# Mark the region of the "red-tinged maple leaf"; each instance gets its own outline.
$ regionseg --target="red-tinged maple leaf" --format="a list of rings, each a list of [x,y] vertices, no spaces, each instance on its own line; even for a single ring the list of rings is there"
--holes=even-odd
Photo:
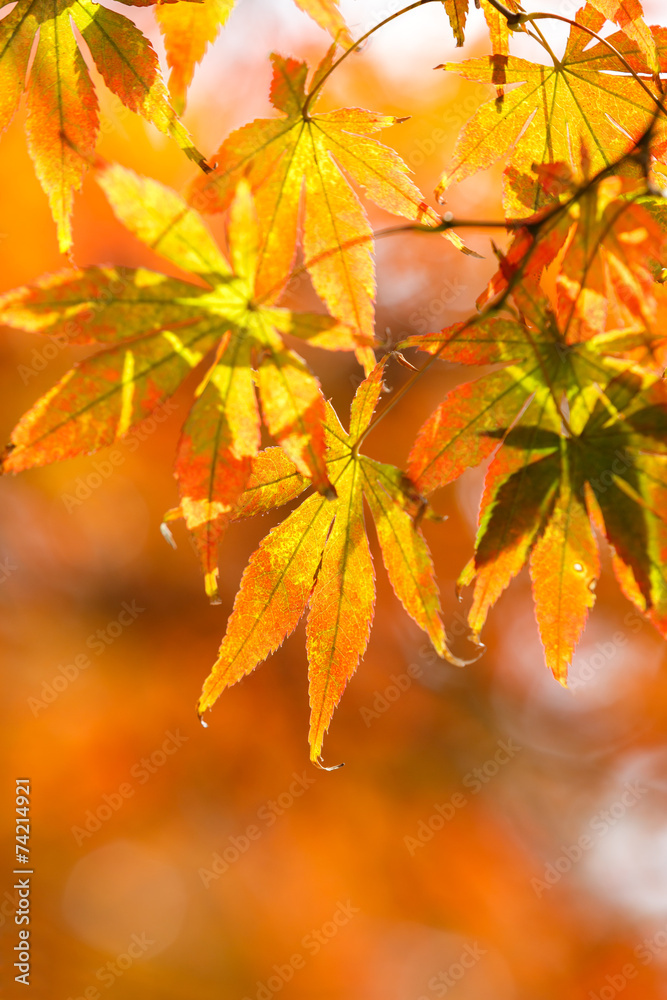
[[[631,71],[643,77],[651,78],[654,74],[653,61],[657,56],[658,72],[664,72],[667,66],[667,28],[659,25],[649,26],[650,42],[643,29],[633,32],[630,28],[630,22],[626,22],[625,29],[605,37],[605,41],[593,43],[588,51],[593,56],[601,72],[609,71],[625,73]],[[620,67],[616,52],[623,57],[625,63]],[[600,0],[600,6],[606,3],[606,0]],[[610,6],[614,5],[615,0],[610,0]],[[619,24],[621,19],[615,19]]]
[[[375,596],[374,570],[364,524],[363,499],[368,503],[375,525],[384,563],[396,595],[419,626],[427,632],[439,654],[456,663],[461,663],[450,652],[440,617],[439,601],[428,547],[412,516],[413,498],[406,494],[401,471],[363,456],[358,449],[381,392],[386,359],[379,363],[358,389],[351,407],[349,434],[344,431],[330,405],[326,410],[327,466],[338,496],[334,502],[313,494],[265,537],[245,570],[216,663],[206,681],[199,704],[200,715],[212,706],[224,689],[242,679],[284,642],[308,608],[307,637],[311,715],[309,739],[312,759],[316,762],[335,707],[366,648],[373,616]],[[262,512],[297,496],[308,483],[271,449],[255,458],[248,490],[240,499],[239,517]]]
[[[566,164],[552,164],[553,171],[540,170],[541,184],[557,191],[565,204],[534,215],[515,235],[506,254],[501,256],[501,267],[477,301],[480,309],[503,293],[518,272],[538,276],[556,261],[556,307],[560,327],[569,344],[609,331],[641,327],[649,333],[657,328],[662,287],[654,278],[661,269],[666,247],[665,211],[661,199],[646,196],[645,182],[618,176],[603,177],[579,191],[573,180],[566,181]]]
[[[200,281],[200,285],[144,270],[91,268],[64,272],[0,297],[0,322],[17,328],[64,336],[70,343],[105,343],[108,347],[77,365],[24,416],[13,432],[3,464],[4,472],[13,472],[98,449],[117,440],[167,398],[208,354],[213,356],[183,430],[176,463],[182,514],[200,550],[209,596],[216,597],[218,539],[251,471],[251,460],[260,447],[260,419],[255,390],[256,383],[266,426],[302,474],[310,477],[317,489],[333,496],[324,460],[324,403],[318,383],[301,358],[283,345],[282,334],[290,334],[326,348],[353,349],[358,342],[329,316],[296,313],[260,302],[254,292],[257,226],[248,186],[242,182],[232,207],[229,234],[232,268],[216,245],[198,214],[170,189],[115,165],[101,170],[98,178],[118,218],[152,249]]]
[[[644,13],[640,0],[590,0],[591,6],[597,9],[607,19],[616,23],[622,30],[626,37],[636,44],[645,59],[650,71],[656,75],[659,71],[659,63],[656,45],[651,29],[644,20]]]
[[[573,25],[564,55],[550,67],[511,56],[504,58],[494,56],[445,65],[445,69],[458,73],[468,80],[496,85],[517,84],[499,100],[491,100],[480,107],[460,133],[453,156],[453,164],[442,177],[436,192],[440,199],[448,186],[492,165],[509,151],[509,163],[505,173],[504,205],[507,217],[523,218],[534,213],[550,200],[532,169],[533,164],[566,162],[578,179],[582,147],[588,151],[590,176],[621,159],[628,146],[628,135],[633,142],[640,141],[659,109],[661,94],[652,95],[649,82],[631,76],[618,58],[605,51],[606,67],[601,71],[599,45],[590,47],[591,35],[583,27],[598,32],[606,18],[588,3],[577,14],[577,27]],[[665,124],[660,118],[654,128],[655,153],[664,148]]]
[[[74,193],[80,189],[85,173],[93,159],[99,128],[98,105],[95,91],[72,29],[78,29],[102,78],[123,104],[175,139],[186,154],[204,169],[205,161],[169,103],[156,55],[149,41],[129,18],[89,0],[20,0],[0,22],[0,135],[13,119],[24,86],[27,94],[27,142],[40,183],[47,195],[56,225],[60,250],[66,252],[72,245],[71,220]],[[31,53],[38,37],[34,59],[30,67]]]
[[[588,613],[595,601],[595,588],[600,572],[598,548],[589,517],[582,497],[574,492],[570,476],[561,473],[559,488],[546,528],[536,542],[530,555],[530,572],[537,620],[547,664],[556,678],[565,685],[567,680],[567,670],[586,623]]]
[[[283,117],[256,120],[230,135],[215,155],[216,166],[203,183],[195,182],[191,200],[201,211],[216,212],[225,210],[240,178],[247,177],[254,191],[261,228],[256,285],[260,294],[275,294],[292,272],[296,250],[301,198],[304,193],[302,245],[307,269],[315,288],[333,316],[372,339],[373,333],[375,282],[372,230],[365,212],[344,174],[348,174],[379,207],[414,220],[436,224],[441,220],[427,205],[408,175],[408,167],[395,152],[372,138],[373,133],[402,120],[360,109],[347,109],[313,115],[311,105],[305,114],[307,64],[273,54],[271,100]],[[333,55],[333,48],[316,72],[310,90],[322,79]],[[462,247],[456,235],[452,242]]]
[[[559,322],[569,341],[580,340],[610,329],[618,329],[639,323],[650,328],[656,322],[658,309],[656,274],[664,258],[666,234],[644,206],[633,203],[632,193],[636,185],[616,176],[602,180],[577,200],[559,226],[554,228],[549,256],[560,255],[560,265],[556,281]],[[541,260],[538,252],[535,264],[550,263],[548,259]]]
[[[667,394],[655,374],[637,369],[630,360],[603,355],[599,338],[577,343],[567,342],[538,285],[528,277],[513,291],[513,306],[521,318],[482,317],[435,334],[410,338],[399,347],[416,346],[446,360],[468,365],[506,364],[505,368],[453,389],[422,428],[409,457],[407,472],[417,491],[424,494],[457,478],[465,469],[492,455],[481,504],[475,558],[463,572],[460,583],[475,584],[468,623],[478,637],[490,608],[529,559],[537,617],[548,666],[562,683],[593,599],[600,565],[584,499],[586,482],[590,483],[602,508],[606,536],[636,577],[647,610],[667,615],[667,597],[653,538],[666,539],[661,521],[667,517],[667,494],[656,495],[656,479],[662,483],[662,455],[667,455],[661,428],[667,428]]]
[[[209,45],[214,41],[235,5],[235,0],[203,0],[197,3],[157,4],[156,15],[164,40],[168,64],[171,69],[169,88],[176,107],[181,112],[184,108],[187,89],[191,83],[196,65],[201,61]],[[298,7],[311,16],[316,23],[344,45],[352,45],[352,39],[338,8],[338,0],[294,0]]]

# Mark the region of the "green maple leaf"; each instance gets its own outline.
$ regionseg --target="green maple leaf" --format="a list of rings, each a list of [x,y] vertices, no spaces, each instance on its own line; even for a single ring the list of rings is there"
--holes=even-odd
[[[250,473],[251,461],[260,448],[260,419],[256,391],[261,401],[265,425],[296,465],[324,494],[333,495],[325,466],[324,403],[318,382],[299,355],[285,346],[282,337],[287,333],[326,348],[353,350],[357,343],[351,332],[326,315],[293,313],[256,298],[254,284],[257,250],[257,220],[247,184],[242,183],[232,207],[229,230],[231,265],[223,256],[198,214],[170,189],[115,165],[100,171],[99,180],[120,220],[152,249],[192,276],[197,284],[141,269],[91,268],[67,271],[0,297],[0,322],[19,329],[64,335],[68,342],[106,345],[103,350],[75,366],[21,420],[12,433],[3,464],[4,472],[15,472],[101,448],[118,440],[176,391],[188,374],[210,355],[179,445],[175,468],[181,491],[181,513],[200,551],[210,597],[217,596],[217,543]]]
[[[410,455],[407,471],[418,492],[425,494],[455,479],[467,468],[491,457],[481,503],[475,555],[461,576],[461,585],[475,583],[469,621],[475,636],[480,633],[490,608],[523,565],[530,560],[536,611],[547,662],[557,678],[565,683],[567,668],[593,602],[600,565],[591,523],[597,523],[616,552],[618,575],[626,592],[664,631],[667,593],[661,557],[667,511],[663,428],[667,426],[667,394],[657,375],[639,368],[630,360],[605,354],[606,334],[580,342],[566,338],[535,279],[525,279],[512,293],[517,317],[487,316],[432,334],[407,339],[401,347],[417,346],[445,360],[468,365],[504,364],[504,368],[454,388],[422,427]]]

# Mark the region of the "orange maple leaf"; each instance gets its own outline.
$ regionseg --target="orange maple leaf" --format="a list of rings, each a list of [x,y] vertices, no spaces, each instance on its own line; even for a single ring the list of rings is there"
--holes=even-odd
[[[293,273],[301,197],[304,190],[303,248],[306,266],[315,288],[332,315],[369,338],[373,336],[375,281],[372,231],[364,209],[344,176],[343,170],[382,208],[416,221],[441,222],[408,176],[408,167],[395,152],[372,138],[372,134],[402,120],[360,109],[347,109],[312,115],[306,92],[307,64],[273,55],[272,103],[285,116],[271,119],[259,119],[231,134],[217,152],[215,170],[194,185],[191,202],[202,211],[215,212],[226,209],[240,177],[247,177],[254,191],[261,230],[256,284],[260,294],[274,294]],[[311,86],[311,94],[331,64],[333,48],[315,73]],[[446,236],[460,248],[464,245],[453,233]]]
[[[501,58],[494,56],[447,64],[443,67],[472,81],[489,83],[501,88],[506,84],[517,84],[500,99],[484,103],[466,124],[457,139],[452,165],[443,175],[435,192],[441,198],[448,187],[491,165],[509,152],[509,163],[505,173],[504,211],[509,218],[524,218],[542,208],[550,199],[532,168],[534,164],[564,162],[578,178],[582,147],[588,150],[591,176],[621,159],[628,147],[628,138],[637,143],[654,121],[654,152],[664,151],[665,125],[663,118],[656,119],[662,95],[653,93],[647,81],[632,76],[622,62],[601,43],[591,45],[590,31],[600,31],[606,17],[588,3],[576,14],[577,25],[572,27],[564,55],[549,67],[512,56]],[[635,43],[631,41],[644,68],[646,64]]]
[[[418,625],[427,632],[439,654],[460,665],[449,649],[440,617],[439,600],[427,545],[412,516],[412,500],[405,492],[402,473],[397,468],[368,459],[357,450],[381,392],[386,359],[382,360],[359,388],[352,403],[349,434],[343,429],[330,405],[326,416],[327,466],[338,497],[332,501],[313,494],[266,536],[247,564],[215,665],[205,683],[199,706],[200,715],[212,706],[224,689],[239,681],[282,644],[308,608],[307,635],[311,715],[309,740],[312,760],[317,761],[334,709],[367,646],[375,602],[375,575],[364,524],[363,499],[367,501],[375,523],[383,560],[396,594]],[[239,515],[262,512],[298,495],[308,483],[270,450],[255,458],[248,493],[240,498]]]
[[[26,127],[28,146],[40,182],[47,195],[56,225],[60,250],[66,252],[72,245],[71,219],[74,193],[80,189],[86,171],[92,162],[99,130],[97,96],[71,26],[79,30],[103,79],[124,105],[176,140],[185,153],[203,168],[206,162],[170,105],[152,44],[129,19],[90,0],[20,0],[0,22],[0,135],[7,128],[15,113],[22,91],[26,86],[28,114]],[[28,75],[31,53],[37,38],[36,52]]]

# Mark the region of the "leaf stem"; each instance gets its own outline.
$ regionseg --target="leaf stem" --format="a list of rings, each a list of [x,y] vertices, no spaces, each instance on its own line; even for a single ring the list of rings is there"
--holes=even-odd
[[[422,368],[415,371],[394,395],[393,394],[386,406],[378,413],[374,415],[369,423],[355,442],[352,450],[354,454],[358,454],[360,448],[370,431],[376,427],[379,422],[383,419],[431,366],[436,361],[446,345],[444,342],[440,349],[428,359]],[[478,317],[473,317],[469,325],[477,321]]]
[[[553,62],[555,67],[559,68],[562,67],[562,62],[556,56],[543,33],[537,24],[534,25],[536,35],[532,35],[532,32],[528,32],[547,52]]]
[[[436,0],[416,0],[414,2],[384,19],[364,34],[335,61],[327,71],[318,81],[316,85],[309,93],[303,106],[302,111],[303,117],[307,119],[310,105],[321,88],[328,78],[341,63],[366,40],[380,28],[397,18],[410,11],[427,3],[436,2]]]

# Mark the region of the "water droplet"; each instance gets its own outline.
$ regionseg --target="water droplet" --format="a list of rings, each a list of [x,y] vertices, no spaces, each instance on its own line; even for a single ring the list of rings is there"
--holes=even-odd
[[[444,213],[442,217],[444,222],[448,223],[453,221],[454,217],[452,211],[448,211]]]
[[[204,720],[203,715],[203,714],[198,711],[197,713],[198,719],[203,728],[208,728],[208,723]]]
[[[582,564],[578,562],[576,562],[573,567],[575,571],[579,572],[583,572],[584,568]]]
[[[321,770],[327,771],[331,771],[339,769],[345,766],[344,762],[337,765],[329,766],[325,766],[322,762],[322,758],[321,756],[315,761],[313,761],[314,766]]]

